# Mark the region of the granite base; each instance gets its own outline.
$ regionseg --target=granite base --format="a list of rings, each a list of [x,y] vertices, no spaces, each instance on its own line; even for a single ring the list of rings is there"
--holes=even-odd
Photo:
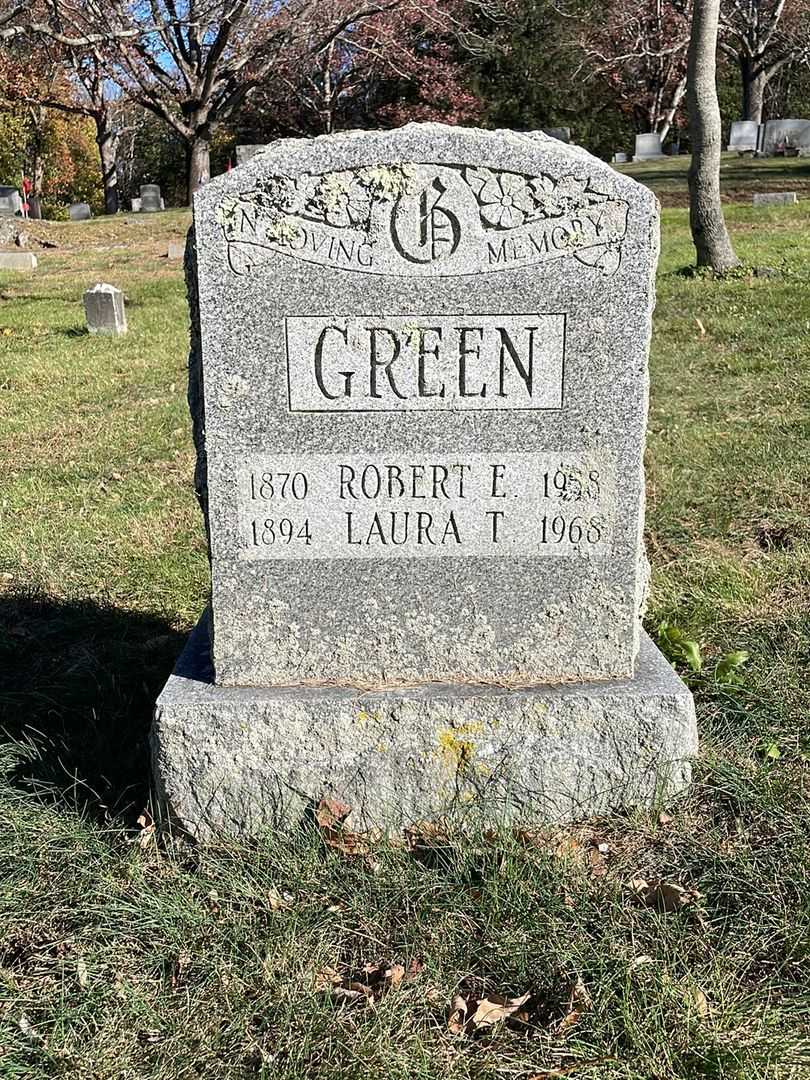
[[[327,687],[232,688],[213,684],[206,619],[200,621],[158,700],[151,737],[156,788],[169,820],[202,841],[218,834],[256,835],[265,829],[301,819],[320,797],[329,793],[352,807],[351,827],[397,830],[417,820],[462,817],[495,826],[514,821],[571,821],[636,805],[649,805],[688,786],[697,740],[693,696],[649,638],[643,635],[633,679],[508,689],[490,685],[436,684],[381,690]]]

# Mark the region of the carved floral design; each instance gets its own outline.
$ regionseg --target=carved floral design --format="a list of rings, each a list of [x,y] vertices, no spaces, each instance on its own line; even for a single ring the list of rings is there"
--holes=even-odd
[[[356,268],[373,272],[381,261],[396,268],[396,253],[383,250],[392,242],[384,239],[381,224],[387,214],[397,227],[421,214],[425,236],[425,214],[430,218],[429,228],[441,229],[434,250],[423,257],[415,254],[410,261],[426,264],[449,259],[468,236],[483,238],[490,263],[542,261],[567,254],[609,276],[620,266],[622,243],[626,232],[627,204],[623,199],[590,188],[590,178],[572,173],[555,178],[547,174],[530,175],[484,167],[418,164],[372,166],[292,177],[274,175],[261,181],[254,193],[226,196],[216,212],[229,246],[229,256],[238,273],[254,264],[260,248],[272,247],[316,262],[352,250]],[[346,249],[336,249],[329,235],[319,241],[312,233],[313,226],[332,231],[332,237],[345,237]],[[474,200],[460,217],[467,189]],[[477,210],[478,225],[472,226],[469,215]],[[395,243],[401,259],[410,257]]]
[[[467,169],[465,173],[465,179],[476,195],[480,206],[480,214],[483,222],[495,227],[508,229],[521,225],[534,210],[536,205],[527,180],[518,174],[505,172],[494,173],[486,169]]]

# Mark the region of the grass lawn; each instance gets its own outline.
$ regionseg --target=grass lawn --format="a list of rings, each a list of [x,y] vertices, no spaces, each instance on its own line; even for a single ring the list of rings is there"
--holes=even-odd
[[[806,158],[754,158],[736,153],[722,154],[721,175],[721,196],[725,202],[751,201],[751,195],[758,191],[795,191],[800,198],[810,196],[810,160]],[[634,163],[618,166],[618,171],[630,176],[653,189],[664,206],[688,206],[687,179],[690,157],[686,154],[657,161]]]
[[[183,211],[31,228],[60,246],[42,250],[35,274],[0,275],[0,707],[5,736],[0,755],[0,1079],[66,1077],[99,1080],[262,1077],[337,1080],[351,1077],[534,1080],[563,1076],[617,1080],[810,1078],[810,743],[808,739],[810,610],[810,202],[791,208],[728,208],[736,248],[750,269],[719,281],[683,275],[692,258],[685,210],[665,209],[653,351],[648,467],[647,541],[654,572],[648,628],[668,620],[701,646],[705,666],[693,678],[702,742],[695,783],[686,797],[650,814],[588,822],[573,829],[497,835],[427,835],[344,855],[307,830],[196,851],[136,823],[149,798],[146,745],[151,706],[206,598],[207,570],[200,520],[191,489],[192,451],[185,399],[186,310],[181,269],[161,256],[188,222]],[[126,289],[131,332],[116,342],[84,334],[81,292],[102,278]],[[450,1031],[446,1013],[452,999],[532,995],[503,1023]],[[751,654],[735,685],[715,678],[717,659],[735,649]],[[641,878],[653,886],[646,898],[630,883]],[[352,994],[349,981],[374,987]]]

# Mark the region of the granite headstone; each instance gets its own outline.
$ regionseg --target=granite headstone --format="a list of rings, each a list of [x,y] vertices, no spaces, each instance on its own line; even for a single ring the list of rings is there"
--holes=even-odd
[[[92,334],[104,334],[119,336],[127,333],[127,324],[123,292],[114,286],[106,283],[99,283],[85,293],[83,298],[88,330]]]
[[[38,264],[36,256],[30,251],[0,251],[0,270],[24,271],[36,269]]]
[[[84,202],[73,203],[69,208],[69,218],[73,221],[84,221],[92,218],[92,210],[88,203]]]
[[[160,211],[163,207],[159,185],[153,184],[148,184],[140,186],[140,212],[155,212]]]
[[[663,157],[663,153],[660,134],[656,133],[647,133],[645,134],[637,134],[635,138],[635,152],[633,158],[634,162],[659,159]]]
[[[747,152],[755,152],[758,148],[760,125],[755,121],[732,121],[728,146],[728,151]]]
[[[8,186],[0,186],[0,216],[13,216],[20,213],[22,204],[19,192],[16,187]]]
[[[193,328],[189,391],[198,453],[197,485],[209,532],[213,601],[158,703],[153,739],[156,780],[171,815],[197,836],[219,829],[247,832],[301,812],[307,801],[330,791],[354,807],[356,824],[389,827],[474,806],[491,819],[520,816],[573,817],[652,798],[657,790],[686,784],[696,736],[691,696],[640,628],[648,571],[642,545],[647,362],[659,232],[655,195],[583,151],[543,136],[413,124],[397,131],[283,141],[195,194],[195,233],[187,257]]]
[[[753,206],[795,205],[797,202],[797,192],[759,192],[753,194],[752,199]]]
[[[764,124],[761,145],[761,149],[764,155],[771,156],[777,152],[790,148],[800,150],[810,147],[810,120],[804,119],[776,119],[768,121]]]
[[[261,151],[265,149],[267,144],[241,144],[236,146],[236,158],[237,166],[245,164]]]

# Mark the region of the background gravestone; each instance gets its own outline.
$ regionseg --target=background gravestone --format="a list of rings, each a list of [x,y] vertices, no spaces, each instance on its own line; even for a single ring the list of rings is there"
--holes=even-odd
[[[127,325],[123,292],[110,284],[99,283],[84,293],[83,299],[88,329],[91,334],[107,334],[117,336],[127,333]]]
[[[802,119],[774,119],[766,122],[763,127],[762,143],[761,147],[762,153],[771,157],[778,149],[791,148],[799,149],[810,148],[810,120]]]
[[[758,206],[783,205],[795,205],[797,202],[797,192],[759,192],[752,195],[752,206]]]
[[[267,144],[242,144],[236,146],[236,158],[237,166],[245,164],[257,154],[265,148]]]
[[[0,216],[13,216],[21,212],[21,200],[19,192],[15,187],[7,186],[0,186]]]
[[[756,151],[758,147],[760,126],[756,121],[732,121],[730,132],[729,141],[727,149],[731,151],[745,152]]]
[[[685,784],[695,739],[692,697],[639,627],[648,571],[642,545],[648,347],[658,240],[654,194],[579,149],[541,136],[413,125],[397,131],[282,142],[197,193],[190,271],[193,329],[190,390],[198,452],[198,490],[207,515],[212,563],[212,606],[158,703],[153,739],[157,781],[174,816],[197,834],[218,827],[250,832],[330,790],[355,808],[357,823],[391,826],[472,804],[491,816],[587,814]]]
[[[0,251],[0,270],[24,271],[36,269],[38,264],[37,258],[32,252],[22,251]]]
[[[85,202],[80,202],[71,205],[69,208],[69,216],[71,221],[82,221],[92,219],[92,214],[91,207]]]
[[[569,127],[552,127],[554,128],[544,129],[543,133],[549,136],[565,143],[571,143],[571,131]]]
[[[635,138],[635,152],[633,157],[633,161],[655,160],[664,157],[661,142],[661,136],[657,133],[648,133],[646,134],[637,134]]]
[[[149,184],[140,186],[140,212],[155,212],[160,211],[163,207],[159,185]]]

